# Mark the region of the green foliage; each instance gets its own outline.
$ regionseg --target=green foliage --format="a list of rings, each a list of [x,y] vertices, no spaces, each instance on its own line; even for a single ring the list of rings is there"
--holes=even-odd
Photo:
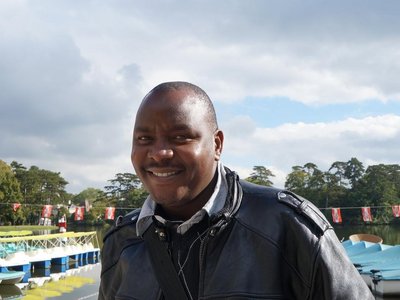
[[[130,207],[134,208],[141,207],[148,194],[143,187],[141,182],[137,175],[129,173],[117,173],[114,179],[109,180],[110,184],[111,185],[105,186],[106,193],[108,200],[109,204],[112,204],[117,207]]]
[[[61,177],[59,171],[58,173],[47,170],[40,169],[36,166],[31,166],[28,171],[24,166],[14,161],[10,164],[20,184],[20,189],[26,202],[33,204],[39,204],[62,203],[66,204],[67,200],[67,194],[64,187],[69,183],[65,179]]]
[[[274,184],[273,183],[270,179],[270,177],[274,177],[275,175],[270,170],[263,166],[253,166],[253,171],[248,178],[244,179],[246,180],[253,183],[266,186],[271,186]]]
[[[305,192],[306,188],[306,183],[308,174],[304,171],[303,167],[299,166],[295,166],[293,167],[292,168],[292,172],[288,174],[287,178],[286,176],[285,188],[291,190],[296,193],[302,194]]]
[[[22,199],[22,195],[20,191],[20,185],[17,179],[10,166],[7,165],[4,161],[0,160],[0,203],[2,203],[1,210],[0,219],[0,223],[11,225],[22,224],[25,219],[20,209],[14,212],[12,206],[13,203],[20,203]]]
[[[135,174],[127,173],[117,173],[113,179],[109,180],[109,184],[102,189],[88,188],[75,195],[70,194],[65,191],[65,186],[69,183],[58,173],[32,166],[29,169],[14,160],[9,166],[0,159],[0,224],[18,225],[25,224],[38,224],[40,217],[41,209],[44,204],[52,204],[54,208],[53,222],[65,214],[69,223],[73,222],[74,214],[68,211],[69,205],[84,206],[89,208],[80,224],[99,225],[112,221],[104,221],[105,207],[112,206],[116,208],[116,216],[125,214],[135,208],[141,207],[148,194],[143,187],[141,182]],[[309,162],[302,166],[292,166],[292,172],[287,175],[285,184],[286,188],[308,199],[321,208],[338,207],[353,207],[368,206],[377,207],[372,209],[374,223],[384,223],[393,222],[392,212],[388,207],[395,204],[400,204],[400,166],[396,164],[389,165],[381,164],[369,166],[365,171],[363,164],[355,157],[345,162],[335,161],[327,171],[320,170],[316,164]],[[264,166],[253,166],[253,172],[246,180],[258,184],[268,186],[273,184],[270,178],[275,175]],[[360,212],[357,208],[342,211],[343,220],[353,223],[361,223]],[[20,209],[13,210],[12,203],[22,203]]]
[[[307,163],[303,166],[298,166],[292,167],[292,171],[287,177],[284,187],[304,197],[309,199],[313,199],[313,202],[318,206],[325,206],[326,196],[324,192],[326,189],[325,174],[318,169],[317,165],[311,163]]]
[[[22,198],[20,191],[20,185],[17,179],[10,166],[7,165],[4,161],[0,160],[0,202],[5,203],[11,203],[20,202]]]
[[[303,166],[296,166],[292,168],[292,172],[286,177],[285,187],[302,196],[310,200],[319,207],[355,207],[366,206],[387,207],[384,209],[373,209],[373,219],[374,223],[387,223],[393,221],[392,213],[390,209],[386,209],[392,205],[400,203],[400,165],[386,165],[382,164],[369,166],[365,171],[363,164],[357,159],[353,157],[349,161],[345,162],[336,161],[331,166],[328,171],[324,172],[320,171],[314,163],[308,163]],[[354,223],[360,222],[360,212],[357,210],[346,210],[344,219]]]

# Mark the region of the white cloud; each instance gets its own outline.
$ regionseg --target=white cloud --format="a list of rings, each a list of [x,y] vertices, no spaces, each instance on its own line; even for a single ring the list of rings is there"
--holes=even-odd
[[[314,162],[322,171],[327,171],[334,161],[347,161],[354,156],[366,165],[373,162],[388,163],[398,163],[398,150],[400,146],[400,116],[391,114],[374,117],[369,117],[361,119],[355,119],[351,118],[344,120],[326,123],[305,123],[285,124],[272,128],[258,128],[254,131],[237,135],[242,131],[234,132],[234,128],[242,128],[242,119],[237,119],[228,124],[228,129],[225,133],[224,160],[227,165],[241,166],[240,174],[247,177],[253,165],[263,165],[275,171],[277,176],[272,181],[282,188],[286,176],[294,165],[303,165],[309,162]]]
[[[385,101],[400,99],[397,81],[400,72],[399,45],[398,31],[400,23],[394,13],[400,5],[393,1],[381,7],[372,1],[321,3],[313,1],[292,1],[288,4],[280,1],[254,1],[252,5],[238,1],[230,1],[222,3],[188,1],[184,6],[180,1],[154,2],[145,5],[139,1],[105,2],[101,3],[85,2],[72,6],[69,1],[44,1],[40,3],[27,1],[10,8],[10,1],[5,8],[14,12],[13,19],[5,15],[10,34],[21,31],[25,34],[46,37],[60,34],[72,37],[82,56],[97,70],[106,74],[114,74],[125,65],[137,64],[143,74],[142,94],[161,81],[184,79],[198,83],[217,99],[225,101],[236,101],[248,96],[266,97],[282,96],[313,105],[331,103],[355,102],[375,98]]]
[[[7,161],[16,160],[22,163],[61,172],[72,183],[69,189],[77,192],[86,185],[102,186],[103,178],[111,178],[122,169],[130,168],[129,155],[131,129],[135,110],[142,97],[155,85],[162,81],[180,80],[191,81],[205,89],[214,100],[224,105],[233,105],[250,97],[266,98],[278,96],[315,106],[331,103],[361,103],[374,98],[382,102],[400,101],[400,93],[396,78],[400,78],[399,39],[400,20],[396,13],[400,7],[399,2],[390,1],[383,4],[368,0],[324,2],[310,1],[253,1],[249,4],[238,0],[216,1],[118,1],[106,2],[54,0],[33,1],[2,0],[0,4],[0,158]],[[335,160],[347,160],[353,155],[363,161],[391,162],[396,160],[395,150],[398,121],[394,114],[370,119],[349,119],[335,122],[286,124],[272,128],[266,128],[252,120],[253,116],[236,116],[227,126],[226,159],[243,174],[249,174],[253,165],[263,164],[276,171],[279,183],[290,166],[313,160],[323,168]]]

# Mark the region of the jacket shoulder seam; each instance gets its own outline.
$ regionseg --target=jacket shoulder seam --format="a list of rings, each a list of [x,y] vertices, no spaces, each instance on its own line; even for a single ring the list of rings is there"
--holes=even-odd
[[[312,223],[316,225],[322,235],[323,233],[329,229],[332,229],[332,227],[323,214],[309,201],[287,190],[284,190],[278,193],[278,201],[293,209],[298,214],[302,215]]]

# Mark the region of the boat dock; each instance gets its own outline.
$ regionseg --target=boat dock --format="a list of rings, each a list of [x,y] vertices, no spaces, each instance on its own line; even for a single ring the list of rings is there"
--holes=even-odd
[[[62,233],[42,235],[0,238],[0,284],[13,284],[17,282],[27,283],[31,278],[30,274],[32,270],[50,270],[51,267],[58,266],[66,266],[66,270],[71,264],[76,267],[85,265],[89,263],[96,263],[99,259],[100,253],[100,249],[93,245],[98,245],[96,232],[67,232]],[[17,276],[21,277],[19,281]]]

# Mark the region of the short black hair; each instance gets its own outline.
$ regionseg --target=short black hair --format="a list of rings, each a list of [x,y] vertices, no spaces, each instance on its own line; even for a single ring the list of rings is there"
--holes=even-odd
[[[180,81],[174,81],[172,82],[165,82],[160,84],[155,87],[146,95],[144,99],[151,94],[159,93],[163,93],[175,90],[187,90],[191,92],[196,96],[196,100],[200,101],[205,107],[207,112],[208,118],[209,123],[214,130],[219,129],[215,109],[213,103],[205,91],[196,85],[188,82]]]

